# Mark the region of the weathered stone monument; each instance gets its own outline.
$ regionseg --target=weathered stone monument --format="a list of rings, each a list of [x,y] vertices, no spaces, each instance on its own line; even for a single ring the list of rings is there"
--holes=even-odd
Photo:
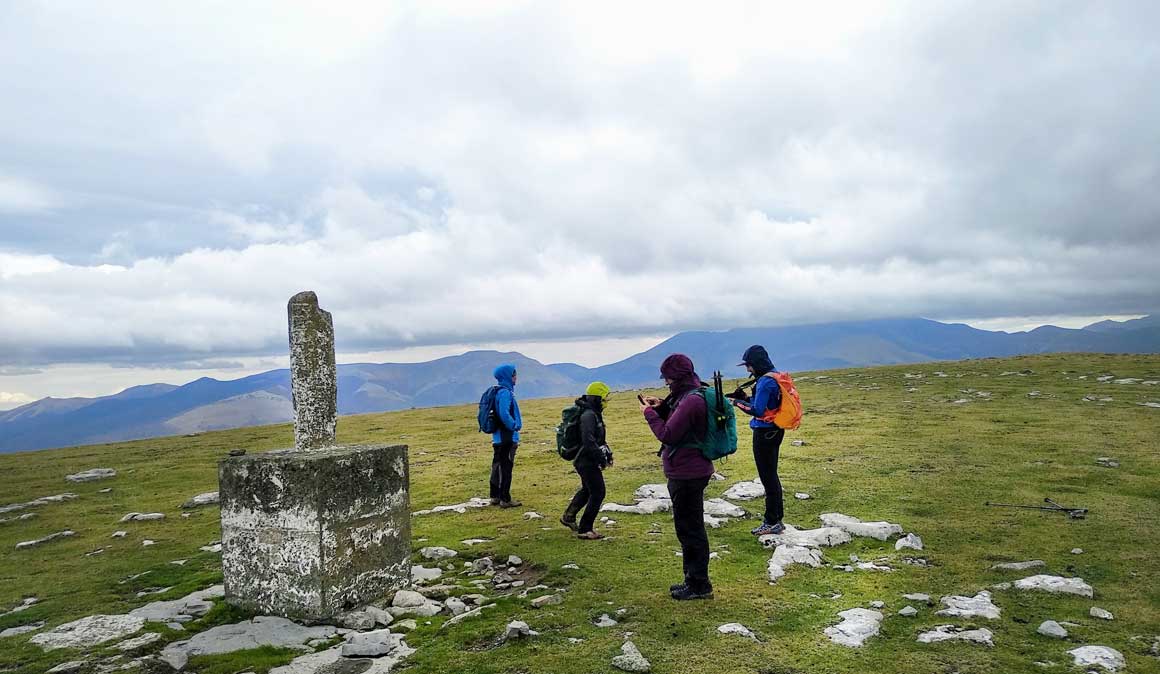
[[[327,620],[351,608],[366,604],[410,583],[409,458],[406,445],[335,445],[337,390],[333,326],[330,314],[320,309],[315,292],[302,292],[291,298],[288,306],[292,388],[295,413],[295,448],[228,458],[219,463],[223,573],[227,602],[262,613],[307,620]]]

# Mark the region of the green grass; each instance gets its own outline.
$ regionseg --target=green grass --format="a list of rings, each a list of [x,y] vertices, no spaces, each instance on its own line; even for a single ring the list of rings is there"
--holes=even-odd
[[[1160,400],[1160,387],[1095,382],[1102,374],[1160,380],[1159,356],[1053,355],[809,373],[799,387],[808,414],[782,448],[781,473],[786,492],[808,491],[812,501],[787,501],[787,522],[813,528],[824,511],[898,522],[923,538],[930,569],[896,563],[893,574],[853,573],[795,567],[774,587],[764,580],[768,555],[748,533],[752,521],[733,522],[708,533],[714,550],[730,552],[710,564],[717,596],[713,602],[677,603],[667,598],[667,586],[681,578],[670,516],[619,515],[605,542],[579,542],[553,523],[579,481],[554,452],[554,429],[564,400],[524,401],[524,440],[517,458],[514,493],[526,506],[511,512],[492,509],[414,518],[414,548],[444,544],[467,556],[519,554],[554,586],[567,588],[563,605],[537,610],[512,597],[482,617],[440,631],[441,616],[409,635],[411,672],[607,672],[627,630],[658,672],[765,673],[811,672],[1072,672],[1066,650],[1081,644],[1106,644],[1126,654],[1129,672],[1160,672],[1160,660],[1146,654],[1160,627],[1160,454],[1160,411],[1136,403]],[[53,625],[92,614],[123,612],[147,602],[134,596],[141,588],[174,586],[159,599],[177,597],[220,580],[218,556],[197,549],[220,537],[216,508],[202,509],[183,519],[177,506],[196,493],[216,489],[216,462],[235,446],[258,452],[292,444],[292,430],[286,425],[0,456],[0,504],[73,490],[79,499],[37,508],[32,520],[0,524],[0,610],[34,594],[43,602],[23,613],[0,618],[0,629],[43,618]],[[474,409],[461,406],[342,418],[340,441],[410,444],[414,510],[486,494],[491,446],[474,428]],[[907,592],[968,594],[1022,574],[987,570],[994,562],[1043,559],[1050,573],[1081,576],[1096,588],[1096,600],[995,591],[1002,619],[975,623],[993,630],[996,646],[915,643],[917,632],[947,622],[923,606],[915,619],[895,616]],[[618,463],[606,473],[609,500],[628,503],[637,485],[663,481],[653,442],[630,393],[613,397],[606,420]],[[844,609],[885,600],[883,633],[856,651],[831,644],[821,631]],[[0,672],[34,674],[78,655],[62,651],[44,654],[23,636],[0,640]],[[292,658],[290,651],[264,650],[193,661],[190,669],[208,672],[265,671]],[[1092,510],[1087,520],[1075,521],[1053,513],[988,508],[985,500],[1035,504],[1046,496]],[[710,484],[708,496],[718,496],[733,482],[756,477],[747,431],[742,431],[742,449],[719,468],[730,479]],[[896,555],[892,543],[860,539],[823,552],[829,561]],[[511,619],[523,619],[543,635],[533,641],[495,646],[495,639]],[[113,480],[77,485],[64,482],[63,475],[91,467],[114,467],[120,474]],[[1034,629],[1046,618],[1079,623],[1065,643],[1039,636]],[[15,552],[15,543],[69,527],[78,536]],[[718,624],[740,621],[760,635],[760,644],[715,633]],[[222,605],[190,630],[247,617]],[[618,627],[598,630],[590,620],[620,608],[629,609]],[[163,511],[163,522],[116,523],[128,511]],[[1114,612],[1111,623],[1087,617],[1093,604]],[[1116,457],[1120,469],[1098,467],[1098,456]],[[470,549],[459,541],[477,537],[496,540]],[[1111,403],[1083,402],[1088,393],[1112,396]],[[546,520],[524,521],[524,510],[540,511]],[[123,540],[108,537],[116,528],[131,531]],[[582,567],[572,572],[559,568],[569,561]],[[805,447],[788,446],[794,437],[808,441]],[[985,400],[963,389],[991,392]]]

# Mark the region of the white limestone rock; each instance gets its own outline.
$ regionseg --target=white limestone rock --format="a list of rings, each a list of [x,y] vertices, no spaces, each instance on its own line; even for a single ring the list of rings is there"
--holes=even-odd
[[[632,505],[626,505],[615,503],[605,503],[600,509],[601,512],[618,512],[634,514],[647,515],[670,511],[672,506],[671,499],[648,498],[640,501]]]
[[[445,600],[444,605],[451,614],[453,616],[460,615],[468,610],[467,605],[460,599],[456,597],[450,597]]]
[[[783,544],[777,546],[767,565],[767,574],[770,584],[774,583],[786,573],[786,567],[795,564],[803,564],[817,569],[822,566],[821,553],[816,549],[798,545]]]
[[[540,520],[544,519],[544,516],[537,512],[533,511],[523,513],[523,520]]]
[[[1079,577],[1067,578],[1056,576],[1039,574],[1015,581],[1012,585],[1015,589],[1024,590],[1035,590],[1058,594],[1072,594],[1090,598],[1094,596],[1093,588]]]
[[[1068,637],[1068,632],[1064,627],[1054,620],[1046,620],[1039,625],[1037,632],[1042,635],[1059,639],[1063,639]]]
[[[666,484],[646,484],[634,490],[634,500],[659,499],[670,499],[671,497]]]
[[[495,608],[496,604],[492,603],[483,605],[465,612],[457,616],[453,616],[443,623],[440,629],[443,629],[459,623],[469,618],[479,616],[484,611],[491,608]]]
[[[507,562],[508,566],[513,567],[521,566],[523,564],[523,560],[518,556],[513,554],[508,556]]]
[[[852,608],[838,613],[843,621],[837,625],[825,628],[824,633],[834,643],[853,648],[861,647],[867,639],[878,634],[884,614],[875,610],[859,608]]]
[[[1020,571],[1035,568],[1045,567],[1046,563],[1041,560],[1029,560],[1029,561],[1005,563],[1001,563],[990,566],[991,570],[1015,570]]]
[[[152,632],[148,632],[139,636],[117,643],[114,647],[118,650],[124,652],[128,652],[140,649],[158,641],[162,638],[160,633]]]
[[[420,551],[421,556],[429,560],[439,560],[452,558],[457,556],[457,552],[448,548],[439,546],[423,547]]]
[[[23,625],[0,630],[0,638],[16,636],[36,631],[41,629],[46,625],[45,621],[40,621],[29,624]]]
[[[1083,550],[1084,549],[1076,547],[1078,548],[1074,548],[1070,551],[1072,555],[1076,555],[1083,554]]]
[[[902,597],[911,601],[924,602],[930,602],[930,595],[923,593],[910,593],[902,595]]]
[[[1114,619],[1114,615],[1110,612],[1100,607],[1090,607],[1089,616],[1099,619],[1110,621]]]
[[[704,514],[721,518],[743,518],[747,516],[746,511],[741,507],[719,498],[715,498],[704,501],[703,506],[703,510]]]
[[[95,481],[111,478],[117,475],[116,470],[109,468],[93,468],[73,474],[65,476],[65,479],[70,482],[79,483]]]
[[[993,646],[993,633],[985,628],[967,630],[951,625],[941,625],[930,631],[924,632],[918,635],[917,639],[918,643],[934,643],[959,640],[971,642],[989,646]]]
[[[542,608],[546,606],[562,604],[563,600],[562,596],[558,594],[550,594],[534,598],[531,602],[531,606],[535,608]]]
[[[146,621],[142,618],[130,615],[93,615],[61,625],[49,631],[34,635],[29,642],[37,645],[46,651],[62,648],[87,648],[110,641],[123,638],[140,630]]]
[[[20,550],[27,549],[38,546],[51,541],[74,536],[75,532],[71,530],[63,530],[65,531],[56,532],[41,538],[27,541],[18,542],[15,546],[15,550]]]
[[[606,613],[600,616],[594,623],[595,627],[605,628],[614,626],[618,624],[618,622]]]
[[[901,525],[883,521],[869,522],[864,522],[857,518],[839,513],[824,513],[818,517],[826,527],[838,527],[853,536],[873,538],[884,541],[893,536],[902,534],[903,530]]]
[[[369,630],[375,627],[378,622],[376,616],[364,610],[355,610],[344,613],[337,617],[338,623],[344,628],[351,630]]]
[[[917,609],[912,606],[908,605],[898,611],[898,615],[905,617],[913,617],[918,613]]]
[[[794,494],[794,498],[798,500],[808,500],[812,498],[810,494],[802,492],[798,492]]]
[[[189,509],[212,505],[220,504],[220,499],[219,492],[215,491],[211,492],[207,492],[196,495],[181,505],[182,509]]]
[[[1068,654],[1072,655],[1075,666],[1084,668],[1101,667],[1111,672],[1115,672],[1124,667],[1126,663],[1122,654],[1118,651],[1109,647],[1096,645],[1089,645],[1070,650]]]
[[[391,633],[390,629],[382,629],[366,632],[352,632],[344,636],[344,643],[340,645],[340,654],[344,657],[377,657],[389,654],[400,646],[403,641],[403,635]]]
[[[479,538],[471,538],[469,539],[465,539],[461,541],[462,544],[469,547],[485,543],[493,542],[493,539]],[[421,539],[422,541],[426,541],[428,539]]]
[[[808,547],[824,547],[840,545],[852,541],[850,534],[836,527],[825,527],[809,530],[800,530],[786,523],[785,530],[782,534],[769,534],[759,537],[760,542],[765,548],[775,547],[783,544],[798,545]]]
[[[430,568],[419,565],[413,565],[411,568],[411,576],[414,583],[426,583],[440,578],[443,574],[442,568],[434,567]]]
[[[505,641],[538,636],[539,632],[532,630],[526,622],[514,620],[507,624],[502,639]]]
[[[391,638],[389,642],[396,645],[389,653],[372,659],[342,657],[342,650],[345,644],[320,652],[307,654],[296,658],[287,665],[271,669],[269,674],[336,674],[340,673],[379,674],[389,674],[407,658],[415,652],[400,638],[397,642]]]
[[[75,660],[62,663],[46,671],[46,674],[71,674],[80,670],[88,664],[88,660]]]
[[[173,600],[152,602],[136,609],[131,610],[128,615],[152,622],[187,622],[205,615],[213,608],[213,600],[224,597],[224,585],[214,585],[209,588],[191,593],[179,599]]]
[[[474,497],[463,503],[444,505],[440,505],[430,509],[414,511],[411,516],[421,516],[445,512],[454,512],[458,514],[464,514],[469,507],[473,509],[486,507],[490,505],[490,500],[478,497]]]
[[[729,623],[718,626],[717,631],[722,634],[735,634],[754,641],[758,640],[751,630],[740,623]]]
[[[176,669],[183,669],[190,656],[198,655],[213,655],[257,648],[264,646],[291,647],[303,645],[312,640],[333,638],[338,632],[334,626],[325,625],[306,627],[280,617],[261,616],[234,624],[216,626],[194,635],[190,640],[170,643],[160,653],[160,658]]]
[[[915,534],[909,533],[895,542],[895,548],[896,552],[905,548],[909,548],[917,550],[923,550],[923,543],[921,538]]]
[[[972,618],[999,619],[1002,610],[991,602],[991,594],[987,591],[982,591],[973,597],[957,596],[945,596],[940,599],[945,608],[937,612],[936,615],[957,617]]]
[[[651,664],[631,641],[626,641],[621,648],[621,655],[615,656],[612,661],[612,665],[618,669],[628,672],[641,673],[645,673],[649,672],[651,668]]]
[[[751,500],[765,497],[765,488],[759,480],[738,482],[734,484],[723,494],[723,498],[734,500]]]
[[[150,521],[161,520],[165,518],[164,513],[149,513],[129,512],[118,521],[122,523],[133,521]]]

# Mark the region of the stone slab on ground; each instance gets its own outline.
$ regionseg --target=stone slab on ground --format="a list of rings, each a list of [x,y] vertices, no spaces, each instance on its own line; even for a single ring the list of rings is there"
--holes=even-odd
[[[487,507],[491,505],[489,499],[473,497],[467,501],[460,503],[436,506],[430,509],[420,510],[412,512],[411,516],[420,516],[448,512],[454,512],[458,514],[465,514],[468,509],[473,509]]]
[[[220,498],[218,490],[211,492],[207,492],[196,495],[181,505],[182,509],[189,509],[212,505],[220,504]]]
[[[32,548],[54,540],[71,537],[75,535],[75,531],[69,530],[65,530],[51,534],[41,538],[27,541],[18,542],[15,546],[15,550],[22,550]]]
[[[865,522],[857,518],[839,513],[824,513],[818,517],[826,527],[838,527],[853,536],[873,538],[884,541],[895,535],[901,535],[903,531],[901,525],[883,521]]]
[[[915,534],[909,533],[895,542],[895,550],[899,551],[904,548],[908,548],[923,551],[923,542],[921,538]]]
[[[808,547],[823,547],[840,545],[852,541],[852,535],[836,527],[825,527],[809,530],[799,529],[786,523],[784,534],[769,534],[759,537],[760,543],[767,548],[774,547],[784,544],[796,545]]]
[[[344,643],[340,647],[340,654],[345,657],[377,657],[388,654],[395,650],[403,642],[403,634],[392,634],[389,628],[367,632],[353,632],[346,635]]]
[[[990,566],[991,570],[1015,570],[1020,571],[1035,568],[1045,567],[1046,563],[1041,560],[1030,560],[1021,562],[1000,563]]]
[[[794,564],[801,564],[816,568],[822,567],[822,560],[820,552],[815,548],[789,544],[783,544],[777,546],[767,565],[767,574],[768,580],[772,584],[785,575],[787,567]]]
[[[2,630],[0,630],[0,638],[12,637],[36,631],[42,629],[46,623],[42,621],[32,623],[13,627]]]
[[[752,500],[765,497],[765,488],[759,480],[738,482],[734,484],[721,496],[726,499],[737,500]]]
[[[253,619],[234,624],[216,626],[195,635],[190,640],[171,643],[161,651],[160,657],[175,669],[182,670],[190,656],[220,654],[268,646],[281,647],[299,646],[315,639],[329,639],[339,634],[336,627],[328,625],[309,627],[303,626],[284,618],[272,616],[260,616]]]
[[[932,630],[919,634],[916,640],[920,643],[935,643],[947,641],[966,641],[989,646],[993,646],[993,633],[985,628],[972,629],[968,630],[952,625],[941,625]]]
[[[751,630],[740,623],[728,623],[718,626],[717,631],[722,634],[735,634],[757,642],[757,638]]]
[[[116,470],[109,468],[93,468],[73,474],[67,475],[64,477],[68,482],[80,483],[101,480],[115,477],[117,474]]]
[[[601,506],[600,512],[619,512],[633,514],[647,515],[670,511],[672,506],[671,499],[647,498],[639,501],[631,505],[627,505],[615,503],[606,503]]]
[[[1012,585],[1013,588],[1021,590],[1036,590],[1059,594],[1072,594],[1090,598],[1094,596],[1093,588],[1080,577],[1067,578],[1051,575],[1039,574],[1015,581]]]
[[[29,642],[35,644],[47,651],[63,648],[87,648],[117,639],[123,638],[138,632],[144,625],[145,621],[142,617],[127,615],[93,615],[61,625],[49,631],[34,635]]]
[[[666,484],[646,484],[634,490],[634,500],[655,499],[670,499],[671,497]]]
[[[825,628],[824,633],[832,642],[845,646],[855,648],[861,647],[867,639],[879,633],[883,615],[880,611],[860,608],[851,608],[837,614],[844,620],[837,625]]]
[[[1113,673],[1124,667],[1126,663],[1122,654],[1118,651],[1109,647],[1097,645],[1088,645],[1067,651],[1073,658],[1075,666],[1085,668],[1100,667]]]
[[[226,458],[219,463],[219,488],[221,500],[222,566],[227,602],[255,612],[307,619],[330,619],[349,607],[365,605],[411,582],[408,448],[403,445],[355,445],[328,447],[307,451],[285,450]]]
[[[342,645],[320,652],[307,654],[294,659],[289,664],[271,669],[268,674],[388,674],[416,651],[400,640],[395,648],[388,654],[373,659],[361,658],[346,658],[341,655]]]
[[[129,612],[130,616],[140,617],[145,620],[155,622],[186,622],[203,616],[211,610],[213,606],[212,600],[224,597],[224,585],[216,585],[209,588],[191,593],[179,599],[173,600],[152,602]]]
[[[972,618],[999,619],[1001,615],[1001,609],[993,604],[991,600],[991,594],[987,591],[982,591],[973,597],[959,596],[955,595],[942,597],[941,601],[945,608],[935,613],[942,616]]]
[[[621,654],[614,657],[611,664],[618,669],[628,672],[641,673],[649,672],[651,668],[651,664],[643,655],[632,641],[625,641],[621,648]]]
[[[1037,629],[1037,632],[1042,635],[1060,639],[1068,637],[1068,632],[1064,627],[1054,620],[1046,620],[1041,623]]]

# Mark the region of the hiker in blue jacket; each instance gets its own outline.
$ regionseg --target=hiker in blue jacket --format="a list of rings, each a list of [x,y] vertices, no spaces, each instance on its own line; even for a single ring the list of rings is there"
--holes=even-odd
[[[523,504],[511,497],[511,486],[515,455],[519,444],[519,432],[522,427],[522,418],[514,393],[517,374],[515,367],[510,364],[503,364],[494,369],[493,374],[499,386],[495,399],[495,411],[499,422],[497,430],[492,434],[493,457],[490,479],[490,503],[505,508],[517,507]]]
[[[753,453],[760,480],[765,490],[765,510],[762,524],[750,531],[753,535],[780,534],[785,530],[783,522],[784,511],[783,492],[778,473],[778,461],[780,446],[784,437],[784,430],[767,420],[781,406],[781,390],[777,381],[765,375],[776,370],[765,348],[760,345],[753,345],[744,352],[741,365],[745,366],[748,372],[756,378],[752,399],[740,388],[731,396],[740,402],[735,407],[752,416],[750,423],[753,434]]]

